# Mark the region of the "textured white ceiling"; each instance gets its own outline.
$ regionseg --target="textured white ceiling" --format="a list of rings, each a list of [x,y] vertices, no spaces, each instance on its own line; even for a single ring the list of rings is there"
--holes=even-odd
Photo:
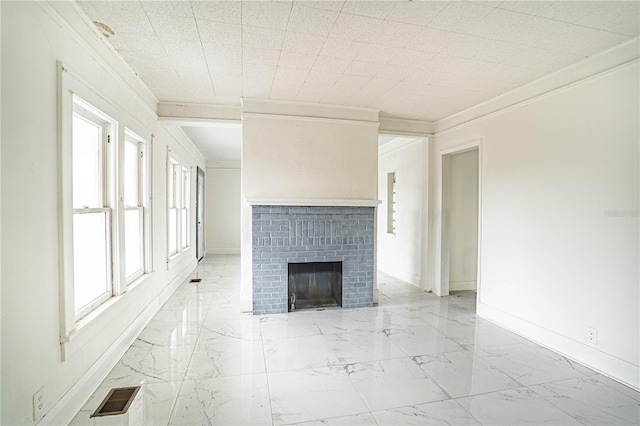
[[[380,109],[383,116],[435,121],[467,108],[637,36],[640,24],[640,2],[590,1],[345,1],[79,1],[80,6],[92,20],[105,24],[114,31],[108,40],[157,96],[160,101],[236,105],[245,97],[357,106]]]

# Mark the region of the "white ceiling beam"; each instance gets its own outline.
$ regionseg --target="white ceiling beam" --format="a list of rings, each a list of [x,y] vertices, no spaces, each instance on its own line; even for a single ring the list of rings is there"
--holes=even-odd
[[[241,124],[241,110],[239,106],[203,104],[178,103],[167,102],[159,102],[158,109],[159,121],[168,124],[179,126],[214,126],[226,123],[226,124],[235,125]]]

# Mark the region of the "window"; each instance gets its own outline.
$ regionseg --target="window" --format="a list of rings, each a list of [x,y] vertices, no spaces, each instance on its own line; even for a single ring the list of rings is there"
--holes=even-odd
[[[169,215],[168,227],[169,255],[172,256],[183,250],[189,246],[189,217],[190,195],[190,174],[189,169],[183,166],[171,157],[169,161],[168,203]]]
[[[111,265],[112,249],[112,219],[111,196],[113,174],[110,167],[113,152],[112,135],[115,129],[115,123],[103,114],[78,98],[74,98],[72,125],[72,163],[73,251],[74,312],[77,319],[82,316],[112,296],[113,285]]]
[[[59,93],[58,104],[59,144],[58,172],[60,291],[60,336],[62,361],[83,349],[84,345],[108,322],[120,315],[122,311],[111,307],[119,304],[129,285],[134,282],[142,283],[144,275],[152,271],[151,196],[151,166],[152,136],[145,124],[119,107],[117,102],[92,87],[62,63],[58,61]],[[139,137],[147,132],[151,138]]]
[[[124,231],[125,272],[126,282],[130,283],[136,279],[144,273],[146,224],[145,217],[145,205],[147,182],[147,178],[145,159],[145,143],[128,131],[125,136],[124,149]]]
[[[396,227],[397,207],[396,180],[395,171],[387,174],[387,232],[394,234],[396,233]]]
[[[188,168],[181,167],[181,183],[182,187],[181,192],[182,196],[181,211],[181,234],[180,232],[181,249],[188,247],[189,241],[189,220],[190,186],[190,176]]]
[[[177,244],[178,238],[178,222],[177,224],[178,207],[179,187],[176,183],[178,170],[180,165],[171,159],[169,169],[168,195],[169,217],[168,225],[169,227],[168,233],[169,251],[169,255],[177,254],[178,250]]]
[[[120,164],[116,154],[118,127],[117,122],[77,96],[73,96],[73,108],[71,128],[71,170],[73,217],[72,223],[73,247],[73,296],[74,316],[77,321],[113,296],[124,293],[126,286],[144,274],[147,269],[148,225],[149,166],[145,157],[147,143],[129,130],[125,131],[119,145],[123,152]],[[118,189],[118,176],[122,177],[122,194]],[[122,204],[118,204],[115,200],[122,200]]]
[[[180,210],[182,221],[180,229],[181,230],[180,237],[180,248],[185,249],[189,244],[189,194],[190,196],[189,185],[190,180],[189,177],[189,169],[182,167],[182,173],[181,177],[182,187],[182,205]]]

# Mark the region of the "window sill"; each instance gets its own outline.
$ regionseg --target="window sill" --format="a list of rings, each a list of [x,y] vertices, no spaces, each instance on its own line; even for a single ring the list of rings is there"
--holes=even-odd
[[[152,271],[144,273],[129,283],[127,284],[126,291],[127,292],[135,288],[139,285],[147,280],[149,276],[154,272]]]
[[[119,309],[125,308],[123,303],[130,291],[139,286],[151,276],[151,272],[141,276],[127,286],[127,291],[121,295],[112,297],[85,316],[76,321],[74,330],[67,336],[61,337],[60,341],[61,345],[62,361],[67,359],[87,345],[89,341],[97,336],[97,331],[109,325],[113,318],[120,314]]]
[[[169,255],[167,262],[167,266],[168,265],[175,260],[181,257],[182,257],[182,255],[191,250],[191,246],[188,246],[173,254]]]

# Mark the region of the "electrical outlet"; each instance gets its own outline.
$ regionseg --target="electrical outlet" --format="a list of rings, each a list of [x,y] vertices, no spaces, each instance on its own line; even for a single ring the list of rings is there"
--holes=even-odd
[[[591,327],[587,326],[586,329],[586,339],[588,343],[595,345],[597,345],[598,341],[598,332],[596,328]]]
[[[44,387],[40,388],[33,396],[33,417],[34,421],[39,421],[43,417],[44,413]]]

